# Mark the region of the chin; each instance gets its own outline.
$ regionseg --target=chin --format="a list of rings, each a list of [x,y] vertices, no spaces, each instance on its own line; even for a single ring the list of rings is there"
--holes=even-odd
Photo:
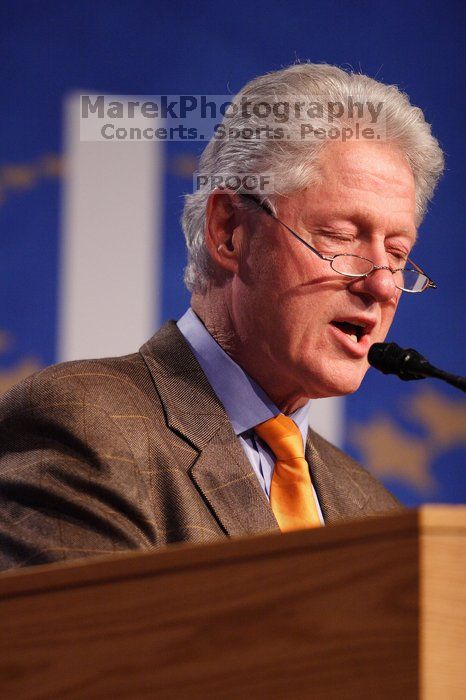
[[[359,388],[365,375],[365,371],[361,372],[350,371],[345,373],[340,370],[333,373],[326,373],[319,377],[319,381],[316,381],[317,377],[314,376],[306,393],[311,398],[328,398],[348,395],[356,392]]]

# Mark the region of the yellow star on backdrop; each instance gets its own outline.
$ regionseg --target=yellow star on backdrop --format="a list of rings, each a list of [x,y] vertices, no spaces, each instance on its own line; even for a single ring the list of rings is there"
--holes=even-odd
[[[407,415],[422,425],[435,443],[437,448],[448,448],[466,444],[466,402],[459,400],[453,400],[432,389],[424,389],[418,393],[407,402]]]
[[[373,474],[380,478],[396,478],[407,482],[419,491],[427,493],[432,491],[435,486],[435,482],[429,470],[429,448],[425,441],[402,431],[389,417],[381,415],[375,417],[366,425],[353,424],[350,433],[351,441],[359,450],[363,456],[363,462]]]
[[[13,386],[31,374],[37,371],[41,368],[39,361],[33,357],[26,357],[19,361],[14,367],[4,370],[0,370],[0,395],[4,393]],[[13,342],[13,338],[9,332],[0,330],[0,353],[5,352]]]
[[[350,431],[350,440],[358,449],[363,457],[363,461],[372,473],[382,479],[394,478],[405,482],[422,494],[432,493],[436,485],[431,466],[439,456],[451,449],[466,446],[466,403],[460,399],[455,401],[431,387],[418,389],[409,399],[401,401],[404,413],[412,422],[423,428],[425,434],[423,438],[405,431],[396,423],[396,419],[384,414],[377,415],[365,424],[353,424]]]

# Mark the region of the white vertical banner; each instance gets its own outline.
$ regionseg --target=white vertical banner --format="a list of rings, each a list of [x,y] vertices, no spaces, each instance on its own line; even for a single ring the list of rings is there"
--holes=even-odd
[[[163,144],[155,142],[84,142],[80,140],[80,95],[73,95],[65,103],[65,177],[63,205],[58,360],[121,355],[136,351],[142,343],[150,337],[158,326],[161,292],[161,235],[163,200],[162,183]]]

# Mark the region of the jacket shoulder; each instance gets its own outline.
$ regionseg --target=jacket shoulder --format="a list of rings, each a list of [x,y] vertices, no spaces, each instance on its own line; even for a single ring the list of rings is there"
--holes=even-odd
[[[0,421],[7,419],[9,415],[24,411],[31,412],[59,402],[62,408],[72,410],[74,404],[84,406],[88,401],[101,405],[118,402],[123,394],[127,400],[129,390],[133,396],[135,391],[142,390],[151,383],[145,364],[139,353],[119,357],[71,361],[52,365],[29,376],[0,397]]]
[[[163,423],[163,413],[153,409],[157,394],[150,390],[150,376],[138,354],[119,358],[68,362],[52,366],[31,376],[10,390],[0,401],[0,569],[114,552],[122,550],[153,547],[158,539],[151,488],[150,448],[146,416]]]

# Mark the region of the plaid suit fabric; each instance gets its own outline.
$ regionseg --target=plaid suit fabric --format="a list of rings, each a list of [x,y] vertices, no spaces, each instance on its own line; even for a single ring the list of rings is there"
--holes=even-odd
[[[268,502],[221,405],[175,323],[169,322],[137,353],[124,357],[63,363],[34,374],[0,399],[0,569],[106,554],[133,549],[149,550],[176,542],[204,543],[224,537],[278,530],[278,526]],[[356,462],[310,430],[306,452],[326,523],[400,508],[398,502]]]

